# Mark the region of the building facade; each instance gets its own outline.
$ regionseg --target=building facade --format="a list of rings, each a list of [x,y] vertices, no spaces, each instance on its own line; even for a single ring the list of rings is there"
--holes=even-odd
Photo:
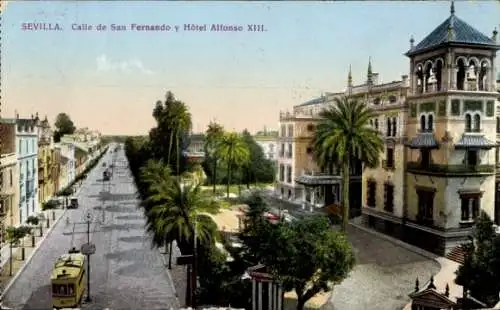
[[[59,176],[59,185],[60,189],[64,189],[66,187],[74,180],[76,175],[75,152],[75,147],[73,143],[69,141],[63,141],[63,136],[60,142],[55,145],[58,150],[60,154],[60,170],[61,172]]]
[[[2,142],[2,146],[0,152],[0,234],[1,234],[0,238],[2,245],[5,241],[5,229],[10,226],[19,226],[19,183],[18,160],[15,146],[16,144],[16,138],[15,134],[16,128],[15,124],[4,123],[0,123],[0,138]]]
[[[266,159],[276,162],[278,153],[277,149],[277,143],[278,131],[269,131],[265,129],[256,133],[253,137],[256,143],[260,145],[262,149],[264,155]]]
[[[30,118],[20,118],[17,113],[15,119],[4,119],[3,122],[15,124],[16,148],[18,165],[19,209],[19,221],[21,224],[25,222],[28,216],[35,215],[40,212],[38,201],[38,140],[37,119],[33,116]]]
[[[377,115],[368,125],[381,132],[385,145],[378,168],[363,170],[360,190],[353,184],[351,190],[361,197],[362,213],[366,225],[442,255],[467,239],[476,216],[483,210],[500,225],[500,152],[498,146],[500,139],[500,106],[495,67],[496,53],[499,48],[496,29],[491,37],[486,36],[456,16],[452,4],[450,16],[417,45],[410,41],[410,50],[405,54],[410,60],[409,75],[403,75],[401,80],[384,83],[379,82],[378,74],[373,72],[369,61],[366,81],[360,85],[354,85],[350,71],[346,91],[339,93],[329,93],[293,108],[293,112],[281,113],[278,143],[278,169],[276,194],[286,200],[299,201],[302,195],[303,206],[313,208],[340,200],[340,176],[316,167],[310,145],[315,124],[320,121],[319,112],[333,103],[336,97],[344,96],[365,102]]]
[[[44,120],[38,120],[37,129],[38,127],[38,201],[40,205],[49,200],[55,193],[55,186],[54,181],[51,175],[53,163],[52,152],[52,147],[53,143],[52,132],[46,116]]]

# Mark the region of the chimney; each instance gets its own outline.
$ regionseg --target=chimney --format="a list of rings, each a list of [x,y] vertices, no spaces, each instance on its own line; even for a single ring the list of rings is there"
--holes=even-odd
[[[373,74],[372,72],[372,78],[371,76],[372,81],[372,85],[377,85],[379,82],[379,73],[374,72]]]

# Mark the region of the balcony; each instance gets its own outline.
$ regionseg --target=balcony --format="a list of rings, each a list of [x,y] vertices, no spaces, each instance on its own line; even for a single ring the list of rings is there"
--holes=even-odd
[[[414,174],[433,175],[445,175],[443,176],[452,175],[462,176],[473,175],[491,175],[495,173],[495,165],[477,165],[473,166],[463,165],[455,165],[435,164],[423,165],[417,162],[409,162],[406,166],[407,171]]]

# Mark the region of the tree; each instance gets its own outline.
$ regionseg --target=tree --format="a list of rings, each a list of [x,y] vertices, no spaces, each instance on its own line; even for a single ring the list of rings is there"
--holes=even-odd
[[[260,261],[267,266],[275,278],[279,280],[286,291],[294,290],[297,295],[297,310],[304,310],[305,303],[320,292],[328,292],[337,284],[341,283],[348,275],[355,263],[355,258],[353,250],[344,233],[331,231],[327,218],[320,216],[311,216],[289,223],[282,221],[275,225],[269,224],[266,229],[260,232],[261,246],[259,250]]]
[[[247,165],[245,165],[245,173],[243,177],[248,189],[250,188],[250,183],[265,182],[273,182],[275,175],[275,170],[273,162],[267,159],[264,155],[263,149],[254,139],[250,133],[245,129],[242,134],[243,139],[248,147],[250,156]]]
[[[364,104],[346,97],[339,98],[335,98],[335,104],[329,108],[322,111],[319,116],[324,120],[319,123],[315,130],[312,144],[314,155],[319,165],[325,169],[334,165],[340,165],[342,173],[342,231],[347,231],[349,216],[349,196],[350,172],[353,165],[356,161],[362,162],[365,166],[372,167],[378,166],[379,162],[379,155],[383,151],[384,143],[379,132],[369,126],[369,121],[376,116],[375,112]]]
[[[463,286],[465,290],[470,290],[472,296],[484,302],[489,306],[493,306],[499,301],[498,294],[500,290],[500,237],[495,234],[493,227],[493,223],[488,215],[482,210],[480,216],[476,219],[476,223],[473,234],[473,242],[464,245],[464,264],[459,267],[456,273],[455,283]]]
[[[219,124],[215,122],[210,122],[206,131],[205,153],[206,153],[205,162],[209,163],[209,165],[211,161],[212,174],[213,194],[217,193],[216,192],[217,178],[217,172],[218,150],[219,150],[218,146],[224,134],[224,128]]]
[[[250,153],[247,145],[240,135],[235,132],[231,132],[224,134],[219,144],[219,148],[218,153],[223,161],[227,164],[228,171],[227,182],[227,197],[229,197],[232,173],[234,172],[234,168],[245,165],[249,161]]]
[[[56,118],[55,125],[56,130],[54,132],[54,140],[55,142],[59,142],[61,137],[66,134],[72,134],[75,132],[76,128],[73,122],[68,114],[64,113],[59,113]]]
[[[153,235],[153,239],[158,239],[166,236],[171,238],[175,238],[183,254],[192,254],[194,263],[192,267],[191,278],[189,285],[191,292],[196,292],[197,266],[197,253],[194,249],[196,244],[209,244],[213,243],[216,237],[217,226],[208,214],[216,214],[219,210],[219,202],[204,192],[199,184],[194,186],[190,184],[186,185],[182,185],[178,178],[174,178],[170,186],[165,182],[156,182],[152,184],[150,189],[151,195],[147,198],[147,203],[153,206],[147,215],[147,230]],[[194,294],[190,298],[194,298]]]

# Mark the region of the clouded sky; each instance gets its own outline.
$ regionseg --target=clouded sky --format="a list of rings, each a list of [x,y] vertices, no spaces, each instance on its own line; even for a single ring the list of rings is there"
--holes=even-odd
[[[402,54],[409,49],[409,39],[412,34],[417,43],[449,16],[449,2],[392,2],[229,2],[134,2],[14,1],[2,11],[2,117],[13,117],[15,109],[24,117],[37,112],[53,121],[58,112],[67,112],[79,127],[95,128],[110,134],[144,134],[153,126],[152,111],[155,103],[169,90],[190,106],[195,131],[203,131],[210,120],[216,119],[229,129],[256,131],[265,127],[277,127],[279,111],[311,99],[325,91],[342,91],[345,87],[348,68],[351,63],[355,83],[364,83],[368,60],[371,55],[373,68],[384,82],[400,79],[401,75],[408,74],[409,60]],[[488,36],[497,25],[500,7],[497,1],[460,1],[455,4],[456,15]],[[210,25],[215,24],[243,25],[244,32],[183,31],[184,24]],[[170,25],[171,31],[139,31],[131,29],[131,24]],[[47,28],[58,25],[62,30],[22,30],[29,27],[28,23],[44,23]],[[247,24],[264,24],[265,32],[247,32]],[[92,30],[72,30],[73,25],[92,25]],[[111,24],[127,26],[126,31],[112,31]],[[107,25],[107,30],[96,31],[97,24]]]

